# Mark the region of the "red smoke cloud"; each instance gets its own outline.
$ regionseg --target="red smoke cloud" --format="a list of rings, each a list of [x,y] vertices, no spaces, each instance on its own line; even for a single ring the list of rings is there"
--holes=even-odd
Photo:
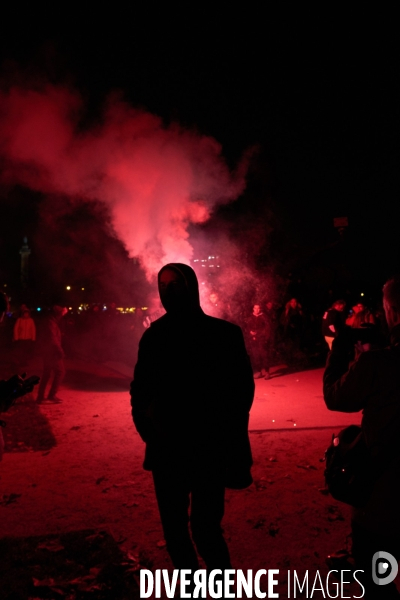
[[[141,110],[135,109],[116,97],[109,98],[102,115],[101,122],[90,128],[82,129],[80,121],[84,108],[83,101],[78,92],[59,86],[47,85],[39,89],[14,87],[0,93],[0,155],[4,164],[2,178],[10,184],[18,183],[47,194],[63,195],[78,200],[97,200],[106,204],[110,212],[113,230],[132,256],[138,257],[149,279],[165,262],[176,261],[189,262],[193,252],[188,237],[188,224],[205,222],[216,205],[237,198],[245,186],[245,161],[232,175],[221,155],[221,146],[213,138],[183,129],[176,124],[166,127],[158,117]]]

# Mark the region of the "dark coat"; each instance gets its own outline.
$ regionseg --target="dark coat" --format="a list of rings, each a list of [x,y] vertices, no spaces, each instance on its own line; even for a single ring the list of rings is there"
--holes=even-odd
[[[144,468],[151,470],[155,464],[166,460],[180,466],[193,459],[205,465],[218,461],[225,470],[227,487],[247,487],[251,482],[250,469],[252,462],[248,433],[248,420],[254,394],[254,384],[251,367],[240,328],[226,321],[205,315],[200,307],[194,313],[180,318],[168,313],[153,323],[145,332],[139,344],[139,354],[131,389],[132,416],[139,434],[146,443]]]
[[[324,374],[324,396],[327,407],[331,410],[347,412],[363,411],[362,422],[362,429],[366,443],[377,464],[383,466],[383,473],[377,482],[371,498],[365,508],[355,510],[354,519],[369,530],[382,534],[400,536],[400,447],[399,443],[400,429],[400,325],[392,330],[391,345],[385,348],[362,353],[349,368],[346,353],[346,348],[341,345],[341,335],[334,341]]]
[[[53,314],[45,320],[40,337],[39,343],[43,357],[47,362],[56,361],[64,358],[64,352],[62,346],[62,335],[58,319]]]
[[[270,336],[270,324],[268,320],[264,314],[260,312],[260,315],[256,316],[253,314],[250,315],[246,321],[246,328],[247,336],[250,341],[258,341],[261,345],[265,345]],[[251,330],[256,335],[251,335]]]
[[[344,329],[345,323],[345,315],[343,311],[339,311],[332,307],[325,312],[322,319],[322,334],[327,337],[336,337],[340,331]],[[330,326],[333,326],[334,330],[330,329]]]

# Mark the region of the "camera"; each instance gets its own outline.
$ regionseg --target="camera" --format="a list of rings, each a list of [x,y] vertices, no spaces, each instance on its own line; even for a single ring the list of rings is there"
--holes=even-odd
[[[40,381],[40,377],[36,376],[32,376],[26,379],[24,374],[21,378],[19,375],[15,375],[6,381],[0,381],[0,412],[6,412],[14,403],[16,399],[23,396],[32,391],[34,387]]]
[[[350,328],[349,335],[351,342],[355,345],[361,345],[363,346],[368,345],[370,349],[375,348],[382,348],[387,345],[387,341],[386,337],[383,333],[379,327],[373,324],[365,324],[361,327],[357,328]]]

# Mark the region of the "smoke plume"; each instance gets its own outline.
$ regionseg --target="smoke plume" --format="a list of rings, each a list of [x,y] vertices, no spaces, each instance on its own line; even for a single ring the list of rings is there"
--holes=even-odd
[[[149,281],[164,262],[177,261],[189,263],[193,253],[188,231],[189,225],[203,223],[208,220],[216,206],[237,198],[245,187],[246,161],[242,161],[234,174],[230,171],[221,154],[221,146],[215,139],[181,127],[177,123],[165,126],[160,118],[143,110],[133,108],[116,95],[110,96],[96,125],[84,126],[85,107],[83,99],[77,91],[66,87],[47,84],[39,87],[9,87],[0,92],[0,156],[2,163],[2,181],[10,185],[20,184],[54,198],[68,198],[65,208],[67,212],[70,201],[101,202],[107,207],[113,232],[122,241],[130,256],[138,258]],[[49,212],[49,201],[45,208]]]

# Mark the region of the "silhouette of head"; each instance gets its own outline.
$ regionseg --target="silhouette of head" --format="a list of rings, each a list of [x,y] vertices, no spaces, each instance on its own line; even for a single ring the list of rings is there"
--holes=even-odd
[[[158,285],[161,302],[167,313],[178,314],[194,312],[200,308],[199,292],[196,274],[190,266],[180,263],[170,263],[162,267],[158,275]]]

